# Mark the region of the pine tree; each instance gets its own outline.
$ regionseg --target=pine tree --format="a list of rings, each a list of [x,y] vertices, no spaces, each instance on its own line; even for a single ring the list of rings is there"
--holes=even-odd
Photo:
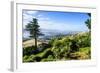
[[[29,25],[26,25],[26,30],[30,32],[30,37],[35,39],[35,49],[37,49],[37,39],[40,35],[44,35],[40,32],[39,26],[40,27],[38,24],[38,20],[36,18],[32,18],[34,19],[27,24]]]

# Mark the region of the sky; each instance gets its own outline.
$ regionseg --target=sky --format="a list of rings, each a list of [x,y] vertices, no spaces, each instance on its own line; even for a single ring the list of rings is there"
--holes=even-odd
[[[41,11],[27,10],[23,10],[23,27],[25,30],[25,26],[31,21],[32,21],[32,18],[37,18],[38,20],[38,25],[40,25],[40,29],[56,30],[63,31],[88,31],[88,29],[86,25],[85,26],[85,21],[90,17],[86,14],[88,13],[84,13],[80,12],[82,13],[78,12],[60,12],[56,11],[58,12],[54,11]]]

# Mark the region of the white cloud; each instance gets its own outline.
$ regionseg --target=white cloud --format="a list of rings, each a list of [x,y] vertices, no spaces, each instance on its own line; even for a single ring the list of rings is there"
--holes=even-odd
[[[31,21],[33,17],[36,18],[36,16],[38,12],[39,11],[23,11],[23,27],[24,29],[26,25]]]
[[[83,28],[79,28],[81,27],[85,28],[84,27],[86,28],[86,26],[81,25],[77,25],[73,24],[73,25],[70,23],[63,23],[55,22],[51,19],[42,15],[43,14],[39,14],[38,11],[26,11],[24,12],[23,13],[23,25],[24,29],[26,24],[27,25],[29,22],[30,21],[31,21],[33,17],[38,19],[38,23],[39,23],[41,29],[46,29],[55,30],[66,31],[70,31],[74,30],[78,31],[82,30],[82,29]],[[87,29],[83,29],[84,30],[85,30]]]
[[[24,14],[30,15],[34,15],[38,13],[38,11],[23,11]]]
[[[37,18],[38,20],[38,22],[41,26],[42,23],[46,21],[46,23],[44,23],[48,25],[47,21],[48,22],[51,20],[49,18],[42,16],[44,15],[38,14],[38,11],[24,11],[23,14],[23,28],[25,28],[25,27],[32,19],[33,18]]]
[[[31,21],[33,17],[36,18],[38,11],[23,11],[23,20],[30,21]]]
[[[39,21],[40,28],[43,29],[55,30],[62,31],[81,31],[79,30],[83,31],[86,31],[87,30],[85,25],[77,25],[69,23],[61,23],[48,20],[44,21]]]

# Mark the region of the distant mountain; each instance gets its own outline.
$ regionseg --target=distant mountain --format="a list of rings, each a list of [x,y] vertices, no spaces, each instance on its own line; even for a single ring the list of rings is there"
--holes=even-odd
[[[62,35],[75,34],[80,32],[82,31],[67,31],[55,30],[42,29],[41,28],[41,32],[45,35],[43,36],[51,36]]]
[[[56,30],[44,29],[39,30],[42,31],[40,32],[44,34],[44,36],[40,36],[39,38],[50,38],[55,36],[64,35],[68,35],[75,34],[80,32],[82,31],[66,31]],[[27,39],[31,37],[29,37],[30,35],[28,30],[27,32],[24,28],[23,32],[23,36],[24,40],[26,37]]]

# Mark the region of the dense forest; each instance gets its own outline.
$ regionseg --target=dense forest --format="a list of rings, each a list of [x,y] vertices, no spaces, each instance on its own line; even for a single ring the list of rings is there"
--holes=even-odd
[[[40,26],[38,24],[38,20],[36,18],[32,18],[34,19],[26,26],[28,32],[29,30],[31,35],[30,37],[34,39],[34,45],[25,47],[23,47],[23,61],[24,63],[29,62],[46,62],[51,61],[72,60],[84,60],[91,59],[91,19],[87,19],[84,23],[85,23],[89,30],[88,32],[81,32],[74,34],[67,35],[63,36],[61,35],[50,38],[49,41],[46,42],[42,41],[39,45],[38,42],[38,38],[40,35],[44,35],[39,29]],[[91,17],[91,14],[90,13],[86,14]],[[28,41],[26,40],[22,42]]]

